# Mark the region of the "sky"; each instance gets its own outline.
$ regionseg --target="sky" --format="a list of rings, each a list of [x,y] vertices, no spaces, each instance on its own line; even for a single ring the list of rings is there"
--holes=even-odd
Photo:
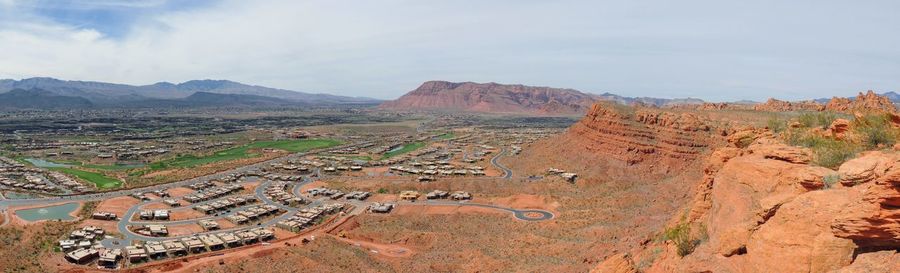
[[[429,80],[489,82],[572,88],[585,92],[668,98],[694,97],[710,101],[761,100],[771,97],[790,100],[853,95],[863,90],[899,91],[900,71],[900,1],[877,0],[861,1],[807,0],[783,1],[682,0],[560,1],[522,0],[383,0],[375,1],[233,0],[41,0],[0,0],[0,78],[46,77],[143,85],[162,81],[179,82],[196,79],[223,79],[290,90],[393,99]]]

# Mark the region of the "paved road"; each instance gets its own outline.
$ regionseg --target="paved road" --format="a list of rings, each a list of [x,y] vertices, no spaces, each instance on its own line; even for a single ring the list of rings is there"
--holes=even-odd
[[[507,152],[505,148],[490,160],[491,164],[498,168],[504,172],[504,174],[501,178],[507,179],[511,179],[513,175],[513,171],[510,169],[499,163],[498,160],[500,157],[504,156],[506,152]]]
[[[429,200],[421,202],[403,202],[398,204],[402,206],[407,205],[429,206],[427,205],[438,206],[469,206],[496,209],[513,213],[514,217],[521,220],[530,221],[542,221],[551,219],[556,216],[552,213],[547,211],[534,209],[523,209],[523,210],[488,204],[466,202],[466,201],[461,202],[447,201],[438,201]],[[537,214],[537,217],[530,217],[529,214]]]

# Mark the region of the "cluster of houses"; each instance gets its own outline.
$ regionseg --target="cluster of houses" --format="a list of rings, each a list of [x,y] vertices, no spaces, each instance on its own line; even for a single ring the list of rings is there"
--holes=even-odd
[[[199,191],[182,197],[186,201],[192,203],[196,203],[210,200],[215,199],[231,194],[239,192],[244,189],[242,185],[238,184],[229,184],[222,186],[218,187],[206,188]]]
[[[447,191],[438,190],[434,190],[431,192],[427,193],[425,197],[430,200],[439,199],[445,199],[449,198],[449,199],[458,201],[467,200],[471,200],[472,196],[469,192],[461,191],[456,191],[451,193]]]
[[[263,228],[253,228],[253,229],[231,232],[224,232],[203,234],[176,239],[161,241],[149,241],[125,247],[124,255],[130,263],[138,263],[153,259],[161,259],[169,257],[179,257],[209,251],[215,251],[268,241],[275,239],[275,235],[273,231]]]
[[[142,220],[169,220],[170,218],[170,212],[169,210],[161,209],[158,209],[154,210],[141,210],[139,213],[139,219]]]
[[[310,171],[309,167],[305,165],[290,164],[277,163],[273,163],[269,165],[271,169],[281,170],[291,172],[295,172],[306,173]]]
[[[307,204],[309,203],[309,201],[299,196],[296,196],[286,190],[289,185],[287,182],[280,181],[276,181],[267,187],[264,193],[269,199],[280,203],[287,206],[293,206],[291,207]]]
[[[257,202],[258,201],[254,196],[250,195],[244,195],[242,196],[235,196],[218,200],[204,204],[194,206],[194,210],[196,210],[205,214],[213,214],[218,212],[245,205]]]
[[[92,219],[99,220],[112,221],[117,219],[118,218],[116,214],[115,213],[105,212],[94,212],[91,217]]]
[[[204,150],[221,147],[226,146],[232,146],[236,143],[230,141],[207,143],[203,141],[191,141],[187,143],[186,144],[190,145],[190,149],[195,151],[200,150]]]
[[[263,176],[268,180],[279,181],[297,181],[302,179],[302,176],[295,175],[291,175],[271,174],[267,174]]]
[[[349,166],[343,165],[339,165],[337,166],[329,166],[322,169],[324,172],[328,173],[332,173],[340,171],[360,171],[363,169],[362,166],[356,165]]]
[[[553,168],[549,168],[547,172],[550,175],[557,175],[561,177],[567,181],[570,182],[574,183],[577,177],[577,173],[567,172],[565,170]]]
[[[320,187],[316,188],[308,189],[307,192],[311,197],[322,196],[330,198],[336,200],[344,196],[345,195],[342,191],[334,189],[330,189],[322,187]]]
[[[26,191],[31,191],[45,193],[56,193],[62,190],[47,182],[36,174],[28,173],[19,173],[24,180],[20,182],[15,179],[3,176],[0,176],[0,184],[6,188],[16,189]],[[9,175],[12,173],[4,173],[4,175]]]
[[[155,190],[148,192],[135,192],[129,195],[132,197],[142,201],[148,201],[152,199],[146,195],[151,194],[155,195],[160,198],[165,198],[170,197],[170,194],[164,189],[158,189],[160,190]],[[167,204],[170,202],[166,202]],[[174,205],[177,206],[179,205]]]
[[[374,202],[376,203],[369,204],[371,205],[368,207],[368,211],[378,213],[389,213],[395,206],[395,204]]]
[[[339,190],[334,189],[330,189],[323,187],[308,189],[307,192],[311,197],[320,196],[327,197],[336,200],[342,198],[342,197],[348,200],[364,200],[371,196],[371,192],[361,191],[353,191],[345,194],[345,193]]]
[[[101,266],[107,266],[112,265],[113,269],[122,256],[121,250],[115,249],[107,249],[98,243],[105,237],[105,232],[102,228],[91,226],[87,226],[80,229],[75,230],[71,232],[67,239],[58,241],[59,250],[65,253],[65,259],[71,263],[84,264],[92,262],[99,259],[98,264]]]
[[[88,187],[61,173],[37,168],[26,167],[25,165],[5,157],[0,157],[0,188],[13,189],[24,191],[54,194],[61,193],[67,190],[75,192],[84,192],[89,190]]]
[[[145,225],[133,227],[133,231],[138,234],[146,236],[157,237],[166,237],[169,235],[167,227],[165,225],[157,224],[148,224]]]
[[[469,193],[464,191],[456,191],[452,193],[445,191],[439,190],[435,190],[426,194],[426,199],[432,200],[435,199],[444,199],[449,198],[453,200],[459,201],[466,200],[471,200],[473,196]],[[401,191],[398,197],[400,200],[409,201],[413,201],[418,200],[421,195],[418,191]]]
[[[273,205],[259,205],[246,208],[226,217],[227,220],[237,225],[241,225],[246,224],[252,221],[256,221],[265,217],[278,214],[282,210],[278,207]]]
[[[463,168],[454,166],[446,161],[441,161],[435,162],[428,161],[424,162],[414,162],[410,164],[414,167],[398,166],[392,166],[388,168],[391,173],[420,175],[418,179],[420,181],[433,181],[436,176],[463,176],[468,175],[481,176],[485,175],[483,167],[477,166],[471,166]]]
[[[187,187],[189,188],[197,191],[202,190],[209,188],[215,187],[215,183],[211,181],[200,181],[202,182],[198,182],[188,185]]]
[[[315,224],[315,221],[326,215],[335,213],[344,209],[345,205],[341,203],[334,203],[330,204],[325,204],[310,208],[301,209],[294,215],[289,218],[276,223],[276,227],[293,232],[298,232],[306,228]]]

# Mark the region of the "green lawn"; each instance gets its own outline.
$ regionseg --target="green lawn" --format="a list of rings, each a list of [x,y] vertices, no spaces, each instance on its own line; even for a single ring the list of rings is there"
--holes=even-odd
[[[258,154],[249,152],[250,150],[268,148],[284,150],[290,152],[303,152],[311,150],[332,147],[342,144],[340,140],[326,139],[308,139],[304,140],[288,140],[266,141],[259,141],[244,145],[220,151],[213,154],[204,156],[186,155],[179,156],[171,159],[155,162],[149,165],[151,170],[159,170],[171,168],[186,168],[218,162],[247,158],[258,156]]]
[[[118,163],[110,165],[86,164],[80,161],[72,160],[46,160],[53,163],[62,164],[73,165],[91,169],[106,171],[122,171],[139,168],[143,167],[143,164],[118,164]]]
[[[371,161],[372,159],[372,157],[370,156],[349,156],[349,158],[353,160],[366,161]]]
[[[108,177],[102,174],[80,170],[72,168],[56,167],[58,168],[49,168],[52,170],[57,171],[74,176],[80,179],[87,181],[96,185],[99,189],[103,189],[116,188],[121,186],[122,182],[116,179]]]
[[[446,140],[452,139],[456,137],[454,133],[453,132],[449,132],[444,134],[443,134],[437,137],[439,138],[437,139]]]
[[[394,151],[388,152],[382,155],[382,159],[390,158],[399,155],[411,152],[423,147],[427,144],[423,142],[413,142],[415,143],[410,143],[405,145],[399,149],[398,149]]]
[[[121,171],[139,168],[143,167],[143,165],[139,164],[129,165],[131,164],[123,164],[105,165],[85,164],[80,166],[82,166],[82,167],[100,170],[113,171]]]

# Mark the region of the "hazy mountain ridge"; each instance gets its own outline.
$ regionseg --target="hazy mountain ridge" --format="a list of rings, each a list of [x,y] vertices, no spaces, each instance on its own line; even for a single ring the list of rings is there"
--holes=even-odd
[[[187,98],[197,92],[201,92],[221,94],[250,95],[268,97],[279,99],[283,101],[305,104],[372,104],[380,102],[380,100],[369,98],[307,93],[247,84],[224,80],[193,80],[178,84],[163,82],[150,85],[136,86],[132,85],[87,81],[69,81],[43,77],[45,78],[31,78],[20,80],[0,80],[0,94],[17,89],[25,90],[38,89],[45,90],[59,96],[80,97],[87,99],[96,104],[101,105],[125,103],[133,104],[142,101],[157,99],[172,99]]]
[[[57,95],[49,91],[38,89],[25,90],[23,89],[15,89],[8,92],[0,93],[0,108],[38,109],[51,109],[74,108],[83,108],[95,106],[93,102],[81,97],[67,96]]]

